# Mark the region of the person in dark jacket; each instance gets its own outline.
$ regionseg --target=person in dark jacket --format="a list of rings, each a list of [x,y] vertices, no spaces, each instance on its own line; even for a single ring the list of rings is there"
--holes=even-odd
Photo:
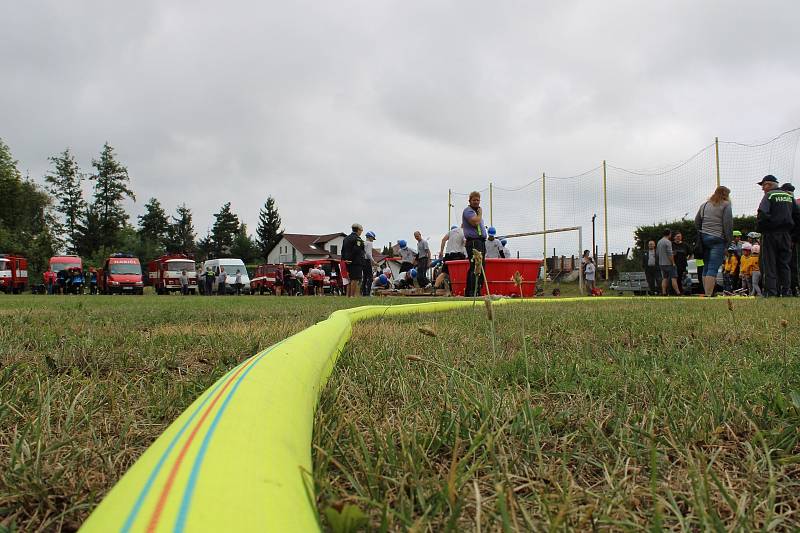
[[[800,223],[800,209],[791,194],[779,188],[777,179],[772,175],[768,175],[758,182],[765,194],[759,205],[757,213],[757,230],[762,233],[761,259],[765,292],[766,297],[787,296],[791,295],[791,282],[790,262],[792,247],[792,235],[795,226],[795,222]]]
[[[658,263],[658,258],[656,248],[656,243],[653,239],[648,242],[648,247],[643,254],[642,265],[645,272],[649,290],[647,294],[654,295],[658,295],[660,291],[659,287],[661,283],[661,274]]]
[[[673,236],[673,251],[676,269],[677,269],[678,283],[682,294],[686,293],[686,287],[683,286],[683,282],[687,268],[688,262],[689,248],[683,240],[683,236],[681,232],[676,232]]]
[[[355,297],[359,292],[366,259],[364,249],[364,242],[360,236],[363,231],[363,227],[359,223],[354,223],[351,227],[352,233],[343,239],[341,258],[346,262],[349,277],[349,281],[346,292],[347,297]]]
[[[800,224],[796,220],[792,234],[792,249],[790,259],[790,282],[792,294],[795,296],[800,296],[800,281],[798,278],[798,243],[800,243]],[[785,183],[781,185],[781,190],[790,193],[794,198],[795,187],[790,183]],[[795,198],[795,204],[798,204],[799,201]]]

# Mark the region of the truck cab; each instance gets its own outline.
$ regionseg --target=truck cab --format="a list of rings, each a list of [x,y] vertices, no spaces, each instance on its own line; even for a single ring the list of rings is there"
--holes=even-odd
[[[143,294],[143,283],[141,266],[138,258],[128,254],[116,253],[107,258],[102,269],[98,270],[98,287],[100,292],[104,294]]]
[[[0,291],[7,293],[15,294],[23,292],[28,284],[27,259],[21,256],[8,254],[0,254]]]
[[[188,289],[191,294],[195,294],[197,290],[197,277],[195,261],[191,258],[182,254],[176,254],[174,255],[165,255],[148,263],[148,276],[149,282],[154,288],[157,294],[168,294],[174,291],[180,292],[181,288],[180,279],[181,274],[185,269],[188,279]]]

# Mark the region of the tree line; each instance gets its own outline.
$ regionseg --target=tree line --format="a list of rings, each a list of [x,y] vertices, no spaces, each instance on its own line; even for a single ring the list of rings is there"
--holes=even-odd
[[[282,237],[281,220],[274,198],[269,196],[261,209],[255,235],[250,234],[247,227],[231,209],[230,202],[225,203],[214,216],[214,224],[206,236],[198,239],[193,222],[193,212],[184,204],[177,206],[173,214],[168,213],[156,197],[149,198],[134,227],[123,204],[126,199],[136,201],[127,169],[118,159],[113,147],[106,142],[97,158],[92,159],[90,172],[84,172],[69,148],[49,158],[51,168],[44,177],[44,187],[37,184],[29,176],[23,177],[9,147],[0,138],[0,252],[21,254],[29,258],[29,270],[36,275],[46,270],[49,257],[61,253],[80,255],[88,265],[98,266],[113,252],[129,252],[145,262],[167,253],[182,253],[194,255],[197,260],[226,256],[238,257],[249,263],[265,260],[268,252]],[[93,184],[91,197],[84,198],[84,185],[87,181]]]

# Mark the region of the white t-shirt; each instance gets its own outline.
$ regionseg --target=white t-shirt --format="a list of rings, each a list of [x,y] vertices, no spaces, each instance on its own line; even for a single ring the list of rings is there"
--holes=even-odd
[[[370,264],[374,264],[373,250],[373,246],[374,242],[367,239],[364,242],[364,249],[366,257]]]
[[[458,227],[449,231],[445,249],[445,254],[456,253],[461,253],[466,255],[466,241],[463,230],[462,228]]]
[[[501,258],[500,252],[502,249],[502,245],[500,242],[500,240],[495,238],[491,240],[486,240],[485,244],[486,254],[485,258]]]
[[[512,258],[512,256],[509,248],[506,244],[506,246],[503,246],[503,251],[505,258]]]
[[[595,263],[586,263],[584,273],[585,271],[585,279],[588,281],[594,281],[595,279],[595,274],[596,268],[594,264]]]

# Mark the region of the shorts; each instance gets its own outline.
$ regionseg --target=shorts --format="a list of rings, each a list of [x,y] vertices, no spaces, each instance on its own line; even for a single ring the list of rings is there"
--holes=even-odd
[[[662,279],[670,280],[671,279],[678,279],[676,266],[672,265],[661,265],[660,268]]]
[[[363,273],[363,268],[359,266],[351,266],[348,270],[349,278],[351,281],[356,282],[361,281]]]

